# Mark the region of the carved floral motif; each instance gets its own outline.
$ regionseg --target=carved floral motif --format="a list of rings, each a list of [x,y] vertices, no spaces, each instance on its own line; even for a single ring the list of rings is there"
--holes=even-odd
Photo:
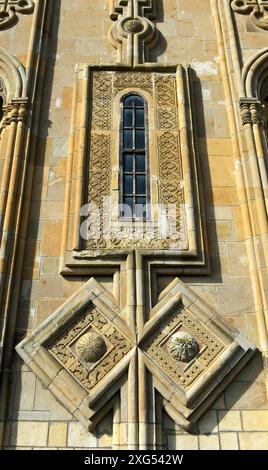
[[[95,333],[91,332],[92,333],[87,333],[80,337],[77,342],[75,346],[78,357],[82,360],[86,362],[94,363],[101,359],[101,357],[105,354],[107,349],[106,344],[103,338]]]
[[[183,389],[189,387],[191,384],[218,355],[225,346],[220,341],[187,310],[182,308],[179,312],[176,313],[162,325],[161,331],[158,331],[153,335],[145,346],[145,350],[151,360],[157,364],[163,372],[167,374],[177,384]],[[169,345],[172,337],[178,334],[179,330],[183,330],[183,337],[186,330],[190,336],[195,339],[194,347],[195,357],[197,353],[197,345],[201,344],[201,349],[199,357],[187,367],[182,362],[182,353],[180,353],[180,363],[174,354],[170,354]]]
[[[171,336],[168,342],[168,348],[170,355],[179,361],[184,362],[189,362],[194,359],[197,355],[199,351],[199,346],[197,342],[193,336],[188,333],[180,331],[182,332],[177,332]]]
[[[92,390],[107,374],[131,349],[131,343],[94,307],[90,307],[69,325],[65,329],[49,346],[49,350],[80,383],[87,390]],[[86,346],[87,353],[80,357],[81,347],[81,340],[84,336],[83,343],[88,345]],[[88,358],[97,359],[87,368],[84,362]],[[109,350],[107,347],[107,353],[105,353],[106,343],[110,345]],[[97,337],[103,339],[96,342]],[[93,342],[93,351],[92,348],[92,339],[95,338]],[[78,345],[78,351],[76,350]]]

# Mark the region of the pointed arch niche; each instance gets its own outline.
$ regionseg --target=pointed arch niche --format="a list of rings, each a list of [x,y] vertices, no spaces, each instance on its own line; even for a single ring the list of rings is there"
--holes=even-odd
[[[254,154],[255,160],[258,164],[255,169],[256,176],[260,178],[266,204],[266,211],[268,208],[268,47],[261,50],[250,59],[243,69],[242,74],[242,80],[244,92],[244,97],[240,98],[240,104],[242,123],[246,133],[247,142],[250,146],[252,155]]]

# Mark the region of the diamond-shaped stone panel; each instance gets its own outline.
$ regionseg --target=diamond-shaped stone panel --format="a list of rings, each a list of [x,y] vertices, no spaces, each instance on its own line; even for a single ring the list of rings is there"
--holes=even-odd
[[[156,331],[145,345],[144,350],[151,360],[160,367],[161,370],[179,386],[184,389],[191,385],[192,383],[204,370],[222,350],[224,346],[209,330],[198,322],[187,309],[182,307],[169,318],[166,319],[160,331]],[[197,341],[200,346],[200,351],[196,358],[188,364],[183,364],[174,358],[163,345],[170,339],[170,337],[178,331],[188,331]]]
[[[131,343],[123,336],[121,332],[114,327],[94,306],[92,306],[82,313],[61,332],[51,343],[47,345],[48,351],[50,351],[86,390],[91,391],[107,374],[131,349]],[[87,363],[80,358],[73,347],[78,339],[90,332],[94,333],[104,340],[107,346],[107,352],[98,360],[94,363]]]

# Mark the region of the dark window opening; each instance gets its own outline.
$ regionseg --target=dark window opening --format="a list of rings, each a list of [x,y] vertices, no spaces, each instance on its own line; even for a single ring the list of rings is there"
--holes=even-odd
[[[265,122],[266,130],[268,129],[268,96],[267,96],[263,99],[264,111],[264,118]]]
[[[3,117],[3,111],[4,101],[2,96],[0,94],[0,123]]]
[[[121,216],[126,217],[143,218],[147,218],[146,209],[146,205],[148,201],[148,157],[146,137],[147,137],[146,120],[146,109],[144,99],[138,95],[134,94],[126,97],[123,102],[122,134],[121,139],[122,178],[121,180],[122,202],[128,206],[128,210],[121,212]]]

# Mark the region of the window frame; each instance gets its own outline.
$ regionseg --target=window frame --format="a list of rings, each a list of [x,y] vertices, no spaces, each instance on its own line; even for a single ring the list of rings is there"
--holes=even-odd
[[[144,150],[145,158],[145,172],[140,172],[145,174],[145,179],[146,193],[145,197],[146,201],[146,213],[142,217],[136,216],[134,204],[133,207],[134,210],[131,217],[125,216],[120,209],[119,214],[119,219],[123,221],[147,221],[151,219],[151,212],[150,207],[151,195],[150,190],[151,186],[150,181],[150,165],[149,142],[149,125],[148,104],[147,100],[139,91],[133,90],[123,95],[120,100],[120,116],[119,139],[119,154],[120,176],[119,198],[120,208],[121,208],[124,203],[124,195],[125,197],[124,188],[124,154],[128,152],[128,149],[124,149],[124,132],[125,128],[124,123],[124,110],[128,107],[124,105],[126,98],[133,96],[137,96],[143,100],[144,106],[144,124],[145,146]],[[138,153],[139,150],[130,148],[129,153]],[[144,197],[133,193],[133,198],[140,197]],[[136,173],[134,168],[133,174],[133,178],[135,178]]]

